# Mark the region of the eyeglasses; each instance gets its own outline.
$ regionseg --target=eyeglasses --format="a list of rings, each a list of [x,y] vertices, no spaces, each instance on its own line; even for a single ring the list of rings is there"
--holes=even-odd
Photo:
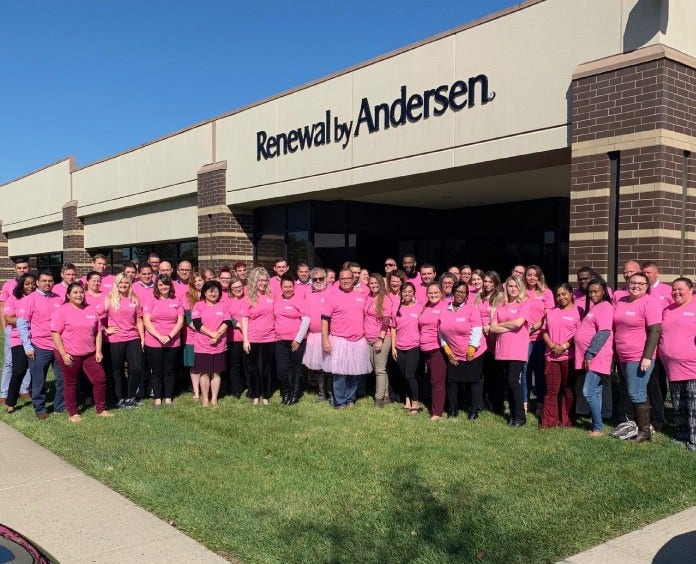
[[[387,267],[396,267],[396,264],[394,263],[385,263],[384,266]]]
[[[232,290],[243,290],[243,285],[234,285],[229,288]]]
[[[317,278],[312,278],[312,281],[315,282],[320,282],[325,280],[325,277],[315,277]],[[352,281],[352,278],[351,279]]]
[[[221,277],[220,276],[219,281],[226,281],[228,282],[232,279],[228,277]]]
[[[350,277],[343,277],[339,278],[339,280],[344,281],[353,281],[353,277],[352,276]]]
[[[635,286],[642,287],[640,286],[645,286],[648,284],[645,282],[629,282],[629,286]]]

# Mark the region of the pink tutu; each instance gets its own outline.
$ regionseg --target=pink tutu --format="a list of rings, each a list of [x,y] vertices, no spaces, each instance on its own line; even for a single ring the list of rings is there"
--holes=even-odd
[[[323,370],[325,359],[328,359],[328,355],[323,352],[322,343],[322,334],[319,332],[307,333],[305,352],[302,361],[302,362],[309,370]]]
[[[335,336],[330,336],[331,350],[331,354],[325,357],[323,368],[325,372],[341,375],[360,375],[372,373],[373,368],[370,360],[369,349],[366,339],[362,338],[356,341],[350,341],[344,338]]]

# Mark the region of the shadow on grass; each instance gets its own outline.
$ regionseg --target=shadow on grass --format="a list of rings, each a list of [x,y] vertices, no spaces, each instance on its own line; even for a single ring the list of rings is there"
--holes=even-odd
[[[328,522],[311,522],[302,518],[293,519],[278,531],[277,541],[289,549],[283,556],[285,561],[350,562],[460,562],[529,561],[520,553],[521,533],[514,527],[504,533],[496,530],[501,520],[486,510],[496,505],[492,496],[476,494],[463,482],[446,483],[441,492],[436,492],[418,472],[417,468],[407,466],[396,469],[390,481],[385,486],[380,499],[375,499],[373,513],[347,510],[343,513],[337,512]],[[496,538],[495,546],[485,546]]]

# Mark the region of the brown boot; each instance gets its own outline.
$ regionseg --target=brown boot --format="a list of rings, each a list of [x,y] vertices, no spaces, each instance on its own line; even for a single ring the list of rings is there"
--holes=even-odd
[[[635,418],[638,429],[638,434],[635,439],[635,442],[641,442],[650,441],[652,437],[652,430],[650,426],[650,419],[651,407],[648,402],[638,404],[634,404]]]

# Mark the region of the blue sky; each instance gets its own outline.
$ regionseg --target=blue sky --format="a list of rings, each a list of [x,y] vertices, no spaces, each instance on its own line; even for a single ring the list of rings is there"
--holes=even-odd
[[[511,0],[443,0],[435,3],[410,0],[262,2],[195,0],[142,1],[118,0],[4,0],[0,5],[0,184],[73,154],[79,167],[108,156],[417,41],[518,3]]]

